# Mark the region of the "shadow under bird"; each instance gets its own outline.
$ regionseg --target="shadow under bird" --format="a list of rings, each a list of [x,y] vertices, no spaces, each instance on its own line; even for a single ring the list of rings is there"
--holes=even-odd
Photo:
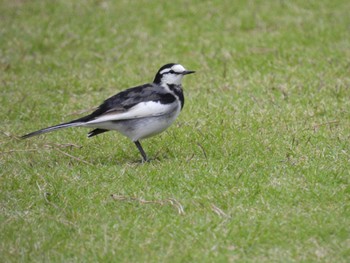
[[[140,143],[140,140],[159,134],[168,128],[178,116],[184,105],[184,96],[181,82],[184,76],[195,72],[196,71],[187,70],[180,64],[171,63],[165,65],[160,68],[155,77],[153,82],[127,89],[105,100],[97,109],[87,116],[68,122],[42,129],[25,135],[20,138],[24,139],[64,128],[73,127],[81,127],[94,128],[88,133],[88,137],[92,137],[105,132],[112,130],[118,131],[133,141],[142,155],[143,161],[148,161],[147,156]]]

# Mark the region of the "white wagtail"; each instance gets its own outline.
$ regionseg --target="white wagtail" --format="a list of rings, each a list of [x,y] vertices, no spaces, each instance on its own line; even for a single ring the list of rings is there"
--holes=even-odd
[[[140,152],[144,161],[148,161],[147,156],[140,143],[140,140],[153,136],[162,132],[170,126],[178,116],[184,105],[184,97],[181,82],[184,75],[194,73],[195,71],[186,70],[181,64],[170,63],[161,67],[157,73],[153,82],[128,89],[121,92],[107,99],[92,113],[84,117],[68,122],[56,125],[27,134],[21,137],[23,139],[64,128],[71,127],[86,127],[95,129],[88,133],[88,137],[92,137],[111,130],[116,130],[132,140],[135,144]]]

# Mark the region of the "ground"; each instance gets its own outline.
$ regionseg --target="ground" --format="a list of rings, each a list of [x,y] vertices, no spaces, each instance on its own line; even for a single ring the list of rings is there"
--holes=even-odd
[[[349,164],[350,110],[350,2],[345,0],[325,1],[86,1],[9,1],[0,2],[0,116],[2,123],[0,130],[0,252],[2,262],[350,262]],[[185,106],[176,123],[161,135],[144,141],[143,146],[152,161],[142,164],[140,154],[131,141],[114,131],[89,139],[84,128],[63,130],[24,141],[17,139],[20,135],[79,117],[95,108],[106,98],[126,88],[152,81],[159,67],[170,62],[178,62],[197,73],[184,79]]]

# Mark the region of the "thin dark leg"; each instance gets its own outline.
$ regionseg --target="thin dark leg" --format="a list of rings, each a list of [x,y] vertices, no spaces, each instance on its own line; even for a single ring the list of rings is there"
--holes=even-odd
[[[134,142],[141,154],[143,158],[143,161],[147,162],[148,160],[146,154],[143,149],[139,141],[136,141]]]

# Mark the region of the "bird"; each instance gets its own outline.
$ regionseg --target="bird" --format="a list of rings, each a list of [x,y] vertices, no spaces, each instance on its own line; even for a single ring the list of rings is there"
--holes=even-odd
[[[161,67],[156,74],[153,82],[126,89],[107,99],[90,114],[86,116],[67,122],[52,126],[29,133],[22,136],[19,138],[24,139],[65,128],[74,127],[85,127],[93,129],[88,133],[88,137],[93,137],[106,132],[114,130],[129,138],[136,146],[142,157],[142,162],[147,162],[149,160],[140,142],[142,140],[158,134],[164,131],[173,123],[180,113],[184,106],[184,97],[182,85],[182,80],[185,75],[196,73],[192,70],[187,70],[181,64],[173,63],[169,63]]]

